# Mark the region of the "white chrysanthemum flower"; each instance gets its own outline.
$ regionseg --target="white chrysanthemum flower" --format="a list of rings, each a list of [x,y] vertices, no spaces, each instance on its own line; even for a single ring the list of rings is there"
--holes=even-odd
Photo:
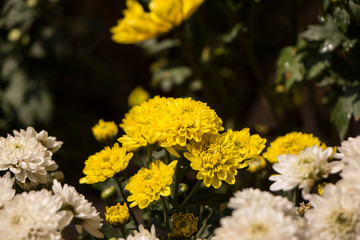
[[[73,216],[70,211],[61,210],[62,203],[60,198],[54,195],[48,190],[43,189],[40,191],[34,191],[26,192],[14,196],[12,200],[6,202],[0,212],[0,239],[13,240],[60,240],[61,238],[60,230],[69,224]]]
[[[341,146],[336,149],[341,153],[338,153],[334,154],[336,158],[341,158],[344,162],[348,163],[352,161],[353,160],[360,161],[360,136],[358,136],[355,138],[350,137],[346,140],[341,142]]]
[[[62,200],[64,206],[71,208],[74,214],[75,219],[76,227],[79,233],[82,233],[82,227],[89,233],[94,236],[98,238],[102,238],[105,236],[99,230],[102,225],[102,220],[94,206],[86,199],[85,199],[84,195],[78,193],[74,187],[66,184],[62,187],[60,183],[56,180],[54,180],[52,188],[54,194],[60,196]]]
[[[8,172],[2,177],[0,177],[0,209],[4,204],[5,202],[10,200],[14,197],[15,193],[15,189],[14,191],[13,186],[15,179],[13,178],[11,178],[10,172]]]
[[[56,170],[58,166],[52,159],[52,152],[48,150],[39,142],[34,138],[26,136],[12,136],[8,134],[7,138],[0,137],[0,170],[9,170],[15,174],[15,178],[19,181],[23,183],[28,179],[33,182],[38,182],[45,183],[47,171]]]
[[[15,136],[26,136],[31,138],[35,138],[38,141],[49,150],[53,153],[54,153],[59,150],[63,143],[62,141],[56,141],[56,137],[48,136],[48,132],[44,130],[43,130],[38,133],[37,133],[33,127],[28,127],[26,131],[22,129],[19,132],[15,130],[13,132]]]
[[[352,194],[344,191],[339,187],[332,184],[329,184],[325,186],[322,196],[313,194],[310,199],[310,204],[312,205],[313,209],[305,213],[305,217],[308,221],[308,228],[310,229],[311,239],[318,240],[327,240],[331,239],[338,240],[353,240],[360,239],[360,219],[359,202],[354,199]]]
[[[280,196],[276,196],[266,191],[261,191],[258,189],[249,188],[247,189],[243,189],[242,191],[238,191],[234,193],[234,197],[230,198],[229,202],[227,206],[234,209],[241,209],[251,207],[263,206],[267,206],[276,210],[284,212],[287,215],[295,215],[296,213],[293,203],[286,198]]]
[[[126,239],[127,240],[159,240],[156,236],[155,228],[154,225],[152,225],[151,230],[151,232],[150,232],[142,226],[144,225],[139,225],[139,231],[133,231],[134,236],[132,235],[128,235]],[[124,238],[120,238],[117,240],[125,240]]]
[[[344,165],[342,161],[337,161],[327,162],[332,154],[333,149],[329,147],[324,150],[320,147],[314,145],[313,147],[304,149],[299,155],[291,154],[282,155],[278,156],[278,163],[273,163],[273,169],[280,174],[270,176],[268,180],[275,181],[270,187],[271,192],[281,190],[287,191],[293,189],[298,186],[302,191],[302,196],[305,200],[310,198],[310,191],[316,181],[323,178],[327,178],[330,173],[332,174],[341,171]]]
[[[231,216],[220,219],[221,227],[214,230],[215,236],[212,240],[227,240],[231,239],[246,240],[296,240],[300,238],[298,236],[300,227],[299,222],[290,216],[287,216],[282,212],[265,205],[266,206],[254,206],[235,210]]]

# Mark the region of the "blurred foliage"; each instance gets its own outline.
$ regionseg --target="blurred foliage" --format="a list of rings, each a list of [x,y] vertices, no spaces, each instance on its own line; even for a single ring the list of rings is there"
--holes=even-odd
[[[360,90],[359,86],[360,82],[360,63],[360,47],[358,42],[360,35],[360,5],[355,1],[350,0],[346,1],[330,1],[326,0],[322,2],[322,6],[318,24],[311,25],[304,31],[299,33],[297,44],[294,46],[285,47],[282,51],[277,63],[277,73],[276,82],[285,84],[286,89],[293,89],[297,88],[306,81],[315,81],[316,86],[326,88],[326,92],[323,98],[323,103],[327,104],[330,108],[331,114],[331,120],[336,126],[340,139],[344,139],[347,133],[349,124],[353,117],[357,122],[360,115]]]

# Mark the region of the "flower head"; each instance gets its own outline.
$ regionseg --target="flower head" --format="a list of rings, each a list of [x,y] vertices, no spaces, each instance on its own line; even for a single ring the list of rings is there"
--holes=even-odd
[[[135,235],[128,235],[126,239],[127,240],[159,240],[156,236],[155,226],[153,224],[151,227],[151,232],[150,232],[142,226],[144,225],[139,225],[139,231],[136,231],[136,230],[132,233]],[[124,238],[120,238],[117,240],[125,240]]]
[[[342,190],[341,188],[332,184],[327,184],[324,189],[322,196],[313,194],[310,199],[310,203],[313,208],[305,213],[305,217],[308,221],[308,225],[311,235],[311,239],[321,240],[336,239],[360,239],[360,222],[359,201],[353,198],[352,194]]]
[[[340,158],[347,163],[354,161],[357,162],[355,161],[359,162],[358,160],[360,157],[360,136],[358,136],[355,138],[350,137],[346,140],[341,142],[341,146],[336,149],[340,152],[340,154],[336,154],[337,157]]]
[[[236,210],[239,209],[244,209],[249,207],[251,208],[255,208],[258,206],[266,206],[268,207],[284,213],[286,215],[295,217],[295,209],[293,203],[288,200],[288,199],[281,196],[276,196],[266,191],[261,191],[258,189],[248,188],[241,191],[234,192],[234,197],[231,197],[228,204],[228,207]]]
[[[231,139],[231,135],[228,133],[208,135],[203,137],[201,142],[197,142],[193,141],[187,145],[187,150],[190,152],[185,152],[184,156],[191,162],[190,167],[198,172],[196,178],[203,181],[206,187],[210,187],[211,185],[215,188],[219,188],[224,180],[229,184],[234,184],[237,170],[246,166],[243,162],[243,160],[240,156],[240,149]]]
[[[0,239],[15,240],[23,239],[44,240],[62,240],[60,232],[63,228],[69,224],[73,216],[70,211],[61,210],[62,203],[60,197],[52,195],[50,191],[43,189],[40,191],[35,191],[25,192],[15,195],[12,200],[6,202],[0,212]]]
[[[99,238],[103,238],[103,234],[99,230],[102,225],[102,220],[94,206],[92,206],[92,203],[85,199],[84,195],[78,193],[75,188],[65,183],[63,187],[56,179],[53,183],[52,189],[55,195],[60,197],[63,206],[69,209],[73,212],[77,229],[82,234],[82,227],[89,233],[94,236]]]
[[[301,239],[304,222],[300,217],[295,214],[295,206],[287,199],[280,196],[275,196],[268,192],[250,188],[236,192],[234,197],[230,198],[228,206],[229,207],[234,209],[231,216],[220,219],[221,226],[214,231],[215,235],[214,240],[231,239],[254,240],[268,239],[275,240]]]
[[[14,173],[17,180],[23,183],[28,179],[33,182],[46,183],[46,177],[47,171],[56,170],[58,166],[51,158],[53,153],[49,150],[40,142],[35,137],[31,136],[24,131],[19,133],[15,131],[15,137],[8,134],[7,138],[0,137],[0,170],[9,170]]]
[[[190,98],[182,99],[184,98],[161,98],[157,96],[148,101],[134,107],[128,112],[120,125],[124,130],[126,135],[118,139],[129,151],[135,150],[140,147],[155,143],[163,147],[170,147],[178,145],[185,146],[189,140],[193,140],[199,142],[204,134],[215,134],[223,130],[222,121],[210,107],[199,101],[195,101]]]
[[[175,213],[172,217],[171,221],[172,225],[172,231],[173,232],[169,233],[169,237],[173,238],[182,239],[187,239],[189,238],[197,232],[198,217],[196,217],[191,213],[184,214],[180,212],[181,213]]]
[[[99,152],[95,154],[90,156],[85,162],[85,167],[83,172],[86,176],[80,179],[80,183],[84,183],[91,184],[104,181],[109,178],[111,178],[117,173],[123,171],[127,167],[129,162],[133,155],[133,153],[126,153],[125,148],[120,147],[117,142],[112,148],[106,147]]]
[[[123,12],[124,18],[119,20],[116,27],[111,28],[113,41],[124,44],[130,44],[139,42],[150,39],[167,32],[180,24],[191,16],[204,0],[170,0],[166,1],[156,0],[151,0],[148,7],[150,11],[146,12],[138,1],[134,0],[127,0],[126,3],[127,8]]]
[[[28,127],[26,131],[22,129],[19,132],[15,130],[13,132],[15,137],[16,136],[22,136],[27,137],[34,138],[38,141],[45,147],[53,153],[57,152],[59,150],[63,143],[62,141],[57,141],[56,137],[48,136],[48,132],[44,130],[43,130],[38,133],[37,133],[33,127]]]
[[[173,182],[174,169],[177,163],[176,159],[168,165],[164,164],[162,161],[158,160],[154,163],[150,163],[149,169],[145,168],[141,168],[137,173],[130,178],[125,188],[127,190],[132,194],[126,199],[131,202],[130,207],[133,207],[137,205],[142,209],[147,207],[152,201],[157,200],[162,196],[169,196],[171,192],[169,185]]]
[[[94,126],[93,125],[92,130],[93,134],[97,141],[101,142],[105,142],[112,139],[116,136],[118,132],[118,128],[114,121],[105,121],[102,119],[100,119],[98,123]]]
[[[119,202],[118,204],[110,207],[106,207],[106,214],[105,212],[106,221],[110,224],[114,226],[119,226],[123,225],[129,221],[129,216],[130,218],[129,211],[129,210],[126,203],[125,202],[122,206]]]
[[[323,178],[327,178],[330,173],[338,173],[342,168],[344,163],[337,161],[329,162],[329,159],[332,154],[333,149],[330,147],[324,150],[316,145],[310,148],[305,148],[305,150],[301,151],[299,155],[293,154],[282,155],[278,156],[279,162],[274,164],[272,168],[280,174],[270,176],[270,180],[275,182],[270,186],[270,190],[273,191],[282,190],[287,191],[299,186],[302,190],[302,195],[304,199],[309,199],[310,190],[314,185],[315,182]]]
[[[128,105],[131,107],[138,105],[145,101],[146,101],[150,98],[150,94],[143,88],[141,86],[137,86],[134,90],[132,90],[128,98]]]
[[[15,179],[13,178],[11,178],[10,172],[8,172],[2,177],[0,177],[0,209],[4,204],[5,202],[11,200],[15,194],[15,189],[14,191],[13,186]]]
[[[277,156],[284,154],[298,154],[307,147],[311,147],[315,145],[320,146],[323,148],[326,148],[326,145],[320,141],[316,136],[315,138],[312,134],[308,134],[299,132],[292,132],[285,135],[286,136],[281,136],[277,138],[272,142],[270,144],[266,151],[263,155],[269,162],[274,163],[278,161]]]

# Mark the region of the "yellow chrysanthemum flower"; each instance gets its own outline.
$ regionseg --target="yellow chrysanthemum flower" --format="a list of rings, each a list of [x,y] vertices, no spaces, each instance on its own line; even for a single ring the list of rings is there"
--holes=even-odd
[[[105,217],[107,222],[115,227],[123,225],[128,222],[130,217],[129,210],[126,203],[125,202],[122,206],[120,203],[116,203],[118,204],[110,207],[106,207]]]
[[[266,139],[260,137],[258,134],[250,135],[250,131],[249,128],[245,128],[240,131],[234,131],[231,129],[228,130],[228,134],[229,133],[231,138],[240,149],[241,152],[240,155],[244,160],[253,158],[258,156],[262,151],[265,147]]]
[[[161,160],[158,160],[154,163],[150,163],[149,169],[145,168],[141,168],[136,174],[131,177],[125,187],[131,194],[127,199],[131,203],[130,206],[131,207],[138,205],[140,209],[146,208],[152,201],[157,200],[162,196],[169,196],[171,192],[169,185],[173,182],[174,169],[177,163],[177,160],[172,161],[169,165],[164,164]]]
[[[184,155],[191,163],[190,165],[194,170],[198,171],[196,178],[203,181],[206,187],[210,187],[211,185],[215,188],[219,188],[224,180],[229,184],[235,184],[235,177],[237,173],[237,169],[239,169],[247,166],[246,164],[242,163],[244,159],[240,156],[241,152],[240,148],[231,140],[231,134],[226,132],[222,134],[208,135],[204,136],[201,142],[192,141],[187,146],[187,150],[190,152],[185,152]]]
[[[141,104],[141,103],[146,101],[150,98],[150,94],[143,88],[141,86],[137,86],[129,95],[128,100],[128,105],[131,107]]]
[[[210,107],[205,103],[199,101],[195,101],[190,98],[161,98],[157,96],[148,101],[134,107],[128,112],[120,125],[124,130],[126,134],[117,140],[130,151],[135,150],[141,146],[145,146],[149,144],[157,144],[163,147],[167,148],[178,145],[182,146],[186,146],[187,140],[194,140],[200,142],[204,134],[215,134],[223,130],[222,121]]]
[[[93,134],[97,141],[102,142],[113,139],[117,134],[118,132],[118,128],[116,124],[112,121],[106,121],[106,122],[102,119],[100,119],[98,123],[94,126],[93,125],[92,130]]]
[[[185,214],[181,213],[175,213],[172,217],[171,221],[172,225],[172,232],[167,235],[171,238],[182,239],[187,239],[194,235],[197,231],[198,217],[195,217],[193,213],[189,213]]]
[[[149,4],[149,12],[146,12],[138,1],[134,0],[127,0],[126,3],[127,8],[123,12],[124,17],[118,21],[117,25],[111,28],[112,37],[113,41],[123,44],[130,44],[139,42],[150,39],[167,32],[189,18],[197,9],[201,5],[204,0],[169,0],[165,1],[159,0],[151,0]]]
[[[118,142],[111,148],[107,146],[99,152],[95,154],[90,156],[85,162],[85,167],[83,172],[86,176],[80,179],[80,183],[91,184],[104,181],[109,178],[111,178],[117,173],[124,170],[128,165],[129,162],[133,155],[133,153],[127,153],[125,148],[119,147]]]
[[[326,148],[326,145],[323,143],[316,137],[311,134],[308,134],[300,132],[292,132],[285,135],[286,136],[281,136],[277,138],[272,142],[263,155],[263,157],[272,163],[278,162],[277,156],[284,154],[298,154],[307,147],[311,147],[315,145],[320,146],[324,149]]]

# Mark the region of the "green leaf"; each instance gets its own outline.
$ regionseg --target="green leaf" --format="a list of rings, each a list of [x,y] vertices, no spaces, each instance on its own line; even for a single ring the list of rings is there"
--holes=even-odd
[[[279,83],[285,81],[285,86],[288,90],[295,82],[300,82],[305,78],[306,70],[303,61],[304,56],[305,57],[306,53],[302,51],[299,52],[296,47],[289,46],[282,49],[282,50],[276,64],[277,66],[276,78],[276,82]]]
[[[107,239],[112,238],[118,238],[122,237],[120,230],[113,227],[105,222],[101,228],[102,229],[100,229],[103,234],[104,234]]]
[[[338,131],[340,139],[343,140],[347,132],[350,120],[353,115],[356,117],[360,117],[360,87],[351,87],[349,86],[345,88],[345,95],[338,97],[337,101],[334,107],[331,112],[331,120],[335,125]]]
[[[347,38],[345,34],[341,31],[340,30],[336,21],[331,16],[327,16],[325,22],[325,24],[321,25],[310,25],[308,29],[304,32],[300,36],[310,41],[322,41],[322,44],[320,46],[320,50],[319,48],[320,53],[332,52],[333,51],[343,42],[347,40]]]

